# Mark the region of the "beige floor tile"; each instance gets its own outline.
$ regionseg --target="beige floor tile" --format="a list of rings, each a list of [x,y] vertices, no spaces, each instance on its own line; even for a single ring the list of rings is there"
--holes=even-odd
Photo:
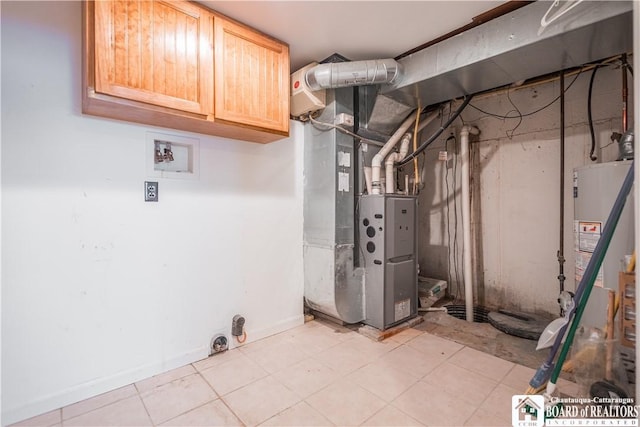
[[[336,425],[347,426],[359,425],[374,414],[384,407],[386,404],[383,400],[356,384],[343,380],[335,383],[307,398],[306,401]]]
[[[62,416],[63,420],[78,416],[126,398],[136,395],[137,393],[136,387],[132,384],[82,401],[62,408]]]
[[[316,359],[328,366],[335,371],[343,375],[348,374],[373,361],[376,357],[361,352],[361,351],[354,346],[350,344],[350,341],[345,341],[313,356]]]
[[[423,424],[392,406],[387,406],[360,425],[365,426],[380,426],[384,427],[395,426],[422,426]]]
[[[280,371],[273,375],[277,380],[296,393],[302,398],[304,398],[320,390],[340,378],[339,374],[319,361],[311,358],[308,358],[290,367]]]
[[[139,396],[135,395],[130,397],[73,418],[68,419],[63,421],[65,427],[78,426],[84,427],[101,426],[151,426],[152,424],[148,414]]]
[[[501,381],[513,367],[513,363],[479,351],[468,347],[465,347],[450,358],[450,362],[459,366],[478,373],[496,381]]]
[[[303,401],[283,411],[260,425],[263,426],[289,426],[293,427],[298,426],[332,426],[333,424],[319,412]]]
[[[461,426],[472,414],[476,410],[476,406],[468,404],[461,404],[459,398],[443,391],[440,387],[421,381],[420,381],[396,399],[391,405],[414,418],[418,421],[427,425],[444,426]]]
[[[264,377],[268,375],[266,371],[242,353],[236,353],[235,357],[231,360],[227,362],[202,371],[201,374],[220,396],[225,395],[244,386]]]
[[[271,374],[296,364],[309,356],[302,346],[294,344],[288,341],[284,341],[279,344],[265,347],[248,353],[245,355]]]
[[[173,381],[142,393],[141,396],[154,424],[159,424],[200,406],[217,398],[216,394],[203,378],[198,374],[194,374]]]
[[[215,354],[192,364],[196,370],[201,371],[227,362],[234,359],[237,355],[241,354],[240,349],[234,349],[223,352]]]
[[[446,359],[453,355],[462,349],[464,346],[449,340],[438,337],[428,333],[424,333],[407,342],[407,345],[425,354],[432,356],[437,356]]]
[[[465,423],[464,426],[481,427],[502,427],[511,425],[511,419],[504,419],[497,417],[496,413],[483,408],[478,408],[472,415]]]
[[[515,389],[521,389],[524,394],[529,386],[529,382],[535,374],[536,370],[520,365],[514,365],[513,367],[502,380],[501,383]]]
[[[430,372],[446,360],[446,356],[438,354],[426,354],[406,345],[402,345],[381,357],[377,362],[393,368],[401,370],[414,376],[418,379]]]
[[[62,415],[60,409],[56,409],[56,410],[45,413],[35,417],[30,418],[14,424],[9,427],[48,427],[62,422]]]
[[[186,365],[158,375],[157,375],[135,383],[135,385],[139,393],[143,393],[156,387],[186,376],[196,373],[195,368],[191,365]]]
[[[357,335],[347,342],[355,349],[374,358],[380,357],[398,347],[400,343],[390,340],[376,341],[361,335]]]
[[[278,345],[289,340],[289,337],[286,332],[282,332],[268,337],[263,338],[259,340],[238,346],[237,349],[244,354],[249,354],[252,352],[260,350],[271,346]]]
[[[225,396],[222,398],[243,423],[250,426],[257,425],[299,402],[301,399],[271,376],[260,379],[250,384]]]
[[[388,339],[399,343],[404,344],[413,339],[423,334],[425,332],[413,328],[409,328],[394,335],[388,338]]]
[[[325,332],[337,337],[339,340],[344,341],[350,339],[359,334],[354,329],[343,326],[327,321],[320,319],[315,322],[320,326],[319,330],[325,331]]]
[[[289,341],[304,348],[310,353],[314,354],[321,352],[339,344],[345,340],[345,334],[337,333],[323,326],[308,330],[303,333],[292,335]]]
[[[418,379],[413,375],[383,363],[372,363],[361,368],[348,376],[347,380],[354,382],[386,401],[390,402],[401,394],[414,384]]]
[[[186,413],[161,424],[163,426],[242,426],[241,422],[225,404],[222,400],[218,399],[214,401],[194,409]]]
[[[513,395],[523,394],[522,390],[509,387],[503,384],[500,384],[490,392],[484,401],[480,406],[480,408],[494,414],[495,417],[506,420],[511,420],[512,409],[511,407]]]
[[[455,365],[449,362],[444,362],[421,380],[429,383],[454,396],[458,397],[461,401],[475,406],[479,406],[490,392],[497,386],[497,382],[486,377]]]

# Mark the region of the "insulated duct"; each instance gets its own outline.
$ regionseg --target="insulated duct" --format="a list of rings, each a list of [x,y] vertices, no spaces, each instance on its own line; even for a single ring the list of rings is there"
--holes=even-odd
[[[311,90],[315,91],[323,89],[330,89],[353,86],[357,86],[381,84],[389,84],[398,82],[401,75],[401,70],[399,64],[393,59],[382,59],[380,60],[373,60],[333,63],[328,63],[317,65],[306,72],[305,79],[307,84]]]

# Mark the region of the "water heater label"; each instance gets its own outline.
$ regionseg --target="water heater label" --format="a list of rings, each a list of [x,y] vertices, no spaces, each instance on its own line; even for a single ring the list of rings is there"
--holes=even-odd
[[[575,257],[575,279],[577,284],[581,281],[585,271],[601,235],[602,227],[602,223],[597,221],[583,221],[575,220],[574,225]],[[604,287],[603,276],[603,269],[601,266],[593,286]]]
[[[578,247],[579,251],[594,252],[596,246],[600,238],[601,233],[602,223],[600,222],[596,222],[578,221]]]

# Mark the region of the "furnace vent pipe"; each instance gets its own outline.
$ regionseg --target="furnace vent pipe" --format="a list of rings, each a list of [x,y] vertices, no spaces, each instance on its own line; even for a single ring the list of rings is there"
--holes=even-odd
[[[409,148],[409,144],[413,136],[409,133],[405,133],[401,142],[401,146],[399,152],[394,152],[388,155],[385,161],[386,187],[385,194],[394,194],[396,190],[396,182],[394,174],[394,164],[399,161],[403,159],[407,155]]]
[[[463,126],[460,133],[460,155],[462,159],[461,178],[462,216],[463,234],[463,255],[465,294],[466,320],[473,323],[473,296],[471,244],[471,226],[470,203],[470,172],[469,137],[470,133],[476,135],[480,132],[477,128],[469,126]]]
[[[389,139],[376,155],[372,159],[372,194],[381,194],[381,166],[384,159],[395,146],[415,120],[413,113],[411,113]]]
[[[412,124],[415,119],[412,112],[409,116],[400,126],[380,150],[372,159],[372,192],[369,194],[381,194],[381,185],[380,181],[381,175],[381,165],[385,158]],[[438,117],[438,112],[433,112],[426,117],[419,126],[418,131],[421,130]],[[399,162],[403,159],[401,158],[396,161]]]
[[[333,63],[320,64],[308,70],[305,75],[305,79],[307,84],[312,91],[324,89],[331,89],[343,87],[397,83],[402,75],[400,65],[393,59],[383,59],[379,60],[373,60]]]

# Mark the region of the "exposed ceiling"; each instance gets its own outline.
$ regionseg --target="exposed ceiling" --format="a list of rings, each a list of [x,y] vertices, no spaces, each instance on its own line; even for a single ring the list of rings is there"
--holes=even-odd
[[[352,60],[374,59],[394,57],[470,23],[473,18],[503,3],[499,1],[476,0],[472,1],[245,1],[241,0],[227,1],[203,0],[198,2],[285,42],[290,45],[291,70],[294,71],[313,61],[321,61],[334,53],[338,53]]]

